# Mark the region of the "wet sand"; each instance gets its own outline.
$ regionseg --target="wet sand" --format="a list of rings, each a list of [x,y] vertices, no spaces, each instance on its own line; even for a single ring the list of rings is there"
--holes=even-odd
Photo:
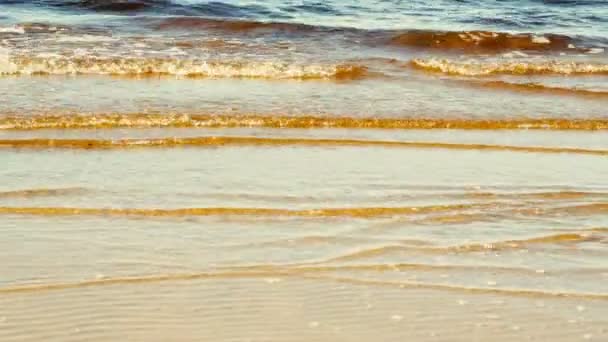
[[[174,128],[173,138],[165,141],[166,129],[61,130],[7,130],[2,145],[3,168],[0,177],[14,181],[0,193],[0,213],[4,234],[0,247],[4,273],[0,286],[0,337],[4,340],[50,340],[63,341],[127,339],[137,341],[181,340],[270,341],[386,340],[467,341],[472,339],[568,341],[605,338],[608,294],[606,261],[608,189],[603,181],[606,165],[604,132],[559,130],[494,131],[361,129],[356,140],[339,140],[348,129],[208,128]],[[190,137],[213,132],[223,134],[215,138]]]

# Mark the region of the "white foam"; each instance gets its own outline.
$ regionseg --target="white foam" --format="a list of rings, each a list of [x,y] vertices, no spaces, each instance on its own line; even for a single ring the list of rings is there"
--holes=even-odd
[[[551,42],[549,39],[543,36],[533,36],[532,39],[532,43],[539,44],[550,44]]]
[[[177,47],[172,47],[172,48],[165,50],[165,52],[171,55],[187,55],[187,53],[181,49]]]
[[[56,39],[57,42],[108,42],[117,41],[118,39],[113,37],[84,34],[86,35],[72,36],[62,36]]]
[[[147,58],[111,58],[85,57],[81,56],[68,58],[48,55],[43,58],[36,58],[10,57],[8,50],[4,52],[0,49],[0,75],[32,75],[36,74],[63,75],[93,74],[100,75],[169,75],[187,77],[225,78],[256,78],[279,79],[329,79],[337,77],[343,77],[350,73],[356,76],[363,68],[357,65],[343,64],[294,64],[283,62],[217,61],[193,60],[187,59]],[[85,49],[79,49],[78,53],[86,53]]]
[[[416,59],[412,60],[412,64],[416,67],[432,71],[448,74],[468,76],[482,76],[498,74],[528,75],[531,74],[561,74],[565,75],[576,74],[604,74],[608,73],[608,64],[573,62],[552,60],[526,61],[511,61],[507,60],[491,61],[481,61],[477,60],[463,61],[455,61],[444,59],[431,58],[429,59]]]
[[[514,51],[503,54],[504,57],[509,58],[515,58],[528,57],[529,55],[521,51],[516,50]]]
[[[599,54],[604,52],[605,51],[604,48],[593,48],[589,49],[587,53],[590,54]]]
[[[11,26],[13,27],[0,27],[0,33],[12,33],[21,34],[25,34],[25,31],[23,27],[15,26]]]

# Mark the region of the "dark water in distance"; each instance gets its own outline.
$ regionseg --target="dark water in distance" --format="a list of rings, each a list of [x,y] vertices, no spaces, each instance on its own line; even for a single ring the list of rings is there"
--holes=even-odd
[[[271,22],[311,23],[315,25],[348,27],[364,29],[450,29],[469,30],[476,29],[545,32],[563,32],[605,36],[608,25],[607,13],[608,7],[605,1],[598,0],[546,1],[541,0],[473,1],[447,0],[419,1],[256,1],[174,1],[168,0],[99,1],[90,0],[44,1],[11,1],[4,0],[0,2],[6,21],[17,20],[26,15],[34,16],[49,13],[58,16],[85,15],[99,23],[116,16],[153,16],[157,17],[178,16],[217,18],[232,18]]]

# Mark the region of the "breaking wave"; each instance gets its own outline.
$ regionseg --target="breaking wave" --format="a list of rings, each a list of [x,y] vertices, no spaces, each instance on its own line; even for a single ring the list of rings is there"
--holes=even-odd
[[[83,74],[98,75],[142,76],[160,76],[164,75],[173,76],[211,78],[250,78],[273,79],[336,79],[340,80],[357,79],[365,76],[367,72],[366,67],[354,64],[293,64],[282,62],[209,61],[192,59],[116,58],[77,57],[70,58],[56,57],[46,58],[6,57],[0,60],[0,75],[79,75]]]
[[[442,32],[444,31],[411,31],[393,37],[389,42],[394,45],[421,48],[444,49],[448,50],[455,49],[472,52],[499,52],[509,50],[546,51],[566,50],[572,47],[573,39],[567,36],[551,34],[544,35],[524,34],[513,34],[496,32],[482,31]]]
[[[468,80],[467,84],[472,86],[490,89],[495,89],[531,93],[537,93],[550,94],[564,96],[578,96],[596,98],[608,98],[608,91],[593,90],[578,88],[555,87],[538,83],[514,83],[502,81],[486,81]]]
[[[496,62],[474,61],[456,61],[445,59],[430,58],[428,59],[414,59],[410,62],[411,66],[417,69],[433,72],[438,72],[451,75],[472,76],[481,76],[501,74],[510,75],[539,75],[546,74],[569,75],[594,75],[608,75],[608,64],[597,64],[581,62],[549,61],[538,62],[520,61],[500,61]]]
[[[233,20],[212,18],[190,17],[174,17],[164,19],[158,23],[154,23],[154,27],[159,30],[186,29],[210,29],[234,32],[269,31],[307,32],[317,31],[324,28],[310,25],[294,23],[280,22],[266,22],[247,20]]]

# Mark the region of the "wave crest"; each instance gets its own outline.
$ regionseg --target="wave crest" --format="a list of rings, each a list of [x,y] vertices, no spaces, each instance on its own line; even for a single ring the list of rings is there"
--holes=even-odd
[[[0,129],[13,130],[58,129],[101,129],[124,128],[185,127],[220,128],[252,127],[267,128],[298,128],[302,129],[323,128],[376,129],[465,129],[486,130],[519,129],[569,130],[603,130],[608,129],[608,120],[604,118],[592,119],[531,119],[531,118],[495,120],[449,119],[425,118],[387,118],[365,117],[315,116],[282,116],[256,115],[164,114],[117,114],[73,115],[60,115],[14,116],[0,116]]]
[[[0,148],[46,148],[92,149],[137,148],[147,147],[166,148],[184,146],[212,147],[233,146],[272,146],[279,147],[284,146],[335,147],[339,146],[362,147],[412,148],[433,149],[503,151],[541,153],[572,153],[594,155],[608,155],[608,150],[559,147],[500,145],[451,143],[435,142],[397,141],[342,139],[275,138],[271,138],[239,136],[205,136],[201,137],[180,138],[136,139],[109,140],[89,139],[34,139],[0,140]]]
[[[608,75],[608,64],[596,64],[580,62],[552,61],[537,62],[521,61],[500,61],[496,62],[474,61],[456,61],[445,59],[430,58],[428,59],[414,59],[409,63],[414,68],[426,71],[444,73],[444,74],[466,76],[481,76],[502,74],[507,75],[541,75],[546,74],[569,75],[583,74]]]
[[[228,61],[209,61],[193,59],[117,58],[82,57],[66,58],[61,57],[39,58],[17,57],[6,57],[0,60],[0,75],[79,75],[83,74],[102,75],[140,76],[163,76],[161,75],[188,77],[217,78],[252,78],[275,79],[338,79],[342,80],[363,78],[367,73],[367,68],[361,65],[353,64],[292,64],[284,62],[270,61],[264,62]]]
[[[318,30],[322,28],[304,24],[281,22],[267,22],[248,20],[239,20],[217,19],[194,17],[174,17],[165,19],[155,25],[155,28],[159,30],[170,30],[175,29],[179,30],[186,29],[211,29],[235,32],[245,32],[262,30],[271,31],[307,32]]]
[[[486,52],[491,51],[518,50],[547,51],[563,50],[568,49],[574,40],[568,36],[552,34],[543,35],[523,34],[514,34],[483,31],[453,31],[449,32],[437,31],[411,31],[393,37],[390,42],[394,45],[423,48],[444,49],[458,49],[470,51],[482,51]]]
[[[488,89],[506,90],[509,91],[531,93],[540,93],[552,95],[567,96],[579,96],[591,98],[608,98],[608,91],[594,90],[579,88],[556,87],[540,83],[514,83],[498,80],[483,81],[473,80],[468,80],[464,83],[470,86]]]

